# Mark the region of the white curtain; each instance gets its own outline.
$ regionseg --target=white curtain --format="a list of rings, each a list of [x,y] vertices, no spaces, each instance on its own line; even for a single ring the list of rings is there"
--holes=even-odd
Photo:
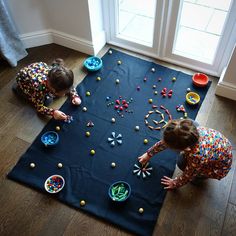
[[[20,39],[14,24],[13,20],[10,15],[6,5],[4,2],[4,0],[0,0],[0,53],[3,58],[8,61],[9,64],[14,67],[17,66],[17,62],[23,58],[27,55],[27,53]]]

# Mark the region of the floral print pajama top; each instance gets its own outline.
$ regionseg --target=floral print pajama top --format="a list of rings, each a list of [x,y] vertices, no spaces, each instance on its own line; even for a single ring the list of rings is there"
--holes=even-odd
[[[55,96],[52,91],[51,92],[47,86],[47,80],[49,71],[52,69],[52,66],[48,66],[46,63],[42,62],[37,62],[29,65],[23,68],[17,73],[16,80],[20,88],[27,97],[33,104],[39,113],[46,115],[53,116],[54,110],[53,108],[48,108],[48,107],[44,105],[46,99],[52,97],[50,98],[55,98]],[[70,92],[72,99],[75,97],[79,97],[75,89],[73,88]]]
[[[191,147],[191,151],[184,151],[184,156],[186,159],[187,163],[186,167],[181,176],[175,178],[174,183],[176,188],[180,187],[186,184],[190,181],[196,176],[200,176],[217,179],[219,180],[227,175],[231,168],[232,160],[232,148],[231,144],[228,139],[219,132],[213,129],[208,128],[204,127],[197,127],[199,134],[199,139],[198,143]],[[151,157],[157,153],[167,148],[166,144],[162,140],[158,142],[147,151],[148,156]]]

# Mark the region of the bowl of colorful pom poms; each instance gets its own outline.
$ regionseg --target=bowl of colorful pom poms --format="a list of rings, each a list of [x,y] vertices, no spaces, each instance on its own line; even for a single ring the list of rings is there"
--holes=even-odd
[[[84,62],[84,66],[88,69],[86,70],[92,71],[96,71],[100,69],[101,69],[102,65],[103,65],[102,60],[98,57],[95,56],[87,58]]]
[[[46,181],[45,182],[44,186],[46,191],[49,193],[57,193],[62,190],[65,184],[65,181],[63,177],[59,175],[53,175],[49,177],[48,177]]]
[[[59,136],[57,132],[53,131],[49,131],[45,133],[41,136],[41,139],[42,143],[46,146],[52,146],[56,145],[59,141]]]
[[[117,202],[122,202],[126,201],[129,197],[131,193],[131,188],[129,184],[127,182],[123,181],[119,181],[110,185],[108,193],[111,200]]]
[[[191,105],[195,105],[199,103],[200,99],[200,96],[196,93],[194,92],[190,92],[186,94],[186,102]]]

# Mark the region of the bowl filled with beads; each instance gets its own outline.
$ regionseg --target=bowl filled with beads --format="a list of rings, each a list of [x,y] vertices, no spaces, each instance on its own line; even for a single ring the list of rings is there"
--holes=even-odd
[[[195,105],[199,103],[200,99],[200,98],[199,94],[198,94],[194,92],[190,92],[186,94],[186,102],[191,105]]]
[[[44,185],[45,189],[48,193],[57,193],[63,189],[65,184],[65,180],[64,179],[61,175],[55,175],[57,174],[53,175],[47,178],[47,180],[46,180]]]
[[[42,143],[46,146],[52,146],[56,145],[59,141],[59,136],[57,132],[53,131],[48,131],[42,135],[41,138]]]
[[[108,192],[108,194],[111,200],[115,202],[125,202],[130,196],[131,192],[131,188],[129,184],[127,182],[123,181],[119,181],[110,185]]]
[[[85,66],[87,70],[92,71],[96,71],[100,69],[101,69],[102,65],[103,65],[102,60],[98,57],[95,56],[87,58],[84,62],[84,66]]]

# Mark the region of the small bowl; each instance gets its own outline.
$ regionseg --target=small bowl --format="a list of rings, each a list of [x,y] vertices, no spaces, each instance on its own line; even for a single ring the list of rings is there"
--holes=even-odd
[[[199,103],[200,99],[200,97],[197,93],[193,92],[190,92],[186,94],[186,99],[187,103],[189,103],[191,105],[195,105]]]
[[[131,188],[129,184],[127,182],[123,181],[119,181],[110,185],[108,192],[108,194],[111,200],[117,202],[123,202],[127,200],[130,196],[131,192]]]
[[[45,182],[44,186],[46,191],[49,193],[57,193],[63,189],[65,184],[65,182],[64,178],[60,175],[53,175],[49,177],[48,177],[46,181]]]
[[[209,79],[208,76],[202,73],[197,73],[193,75],[192,78],[193,84],[198,87],[205,87],[208,83]]]
[[[41,139],[42,143],[46,146],[52,146],[56,145],[59,141],[59,137],[58,133],[57,133],[54,131],[49,131],[45,133],[41,136]]]
[[[102,65],[103,65],[102,60],[98,57],[92,56],[94,57],[91,57],[87,58],[84,62],[84,66],[90,71],[96,71],[100,69],[101,69]]]

